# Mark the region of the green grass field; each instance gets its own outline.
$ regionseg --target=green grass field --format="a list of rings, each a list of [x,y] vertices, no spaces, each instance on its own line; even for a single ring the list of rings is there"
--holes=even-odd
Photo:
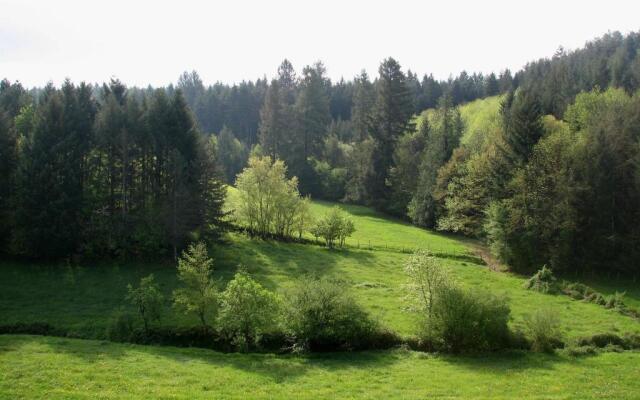
[[[487,356],[438,356],[400,350],[380,352],[325,354],[309,356],[276,356],[265,354],[225,354],[207,350],[128,345],[86,340],[7,335],[0,337],[0,399],[95,399],[175,398],[180,399],[219,398],[230,399],[311,399],[354,398],[382,399],[469,398],[521,398],[564,399],[637,398],[640,388],[640,353],[605,353],[598,356],[574,359],[563,356],[516,352]]]
[[[632,398],[640,393],[640,353],[607,353],[579,359],[526,353],[510,353],[472,357],[443,357],[405,351],[366,352],[298,357],[291,356],[223,354],[201,349],[180,349],[112,344],[108,342],[7,335],[0,338],[0,398],[93,397],[90,393],[99,393],[106,398],[149,397],[296,398],[368,397],[373,398],[477,397],[602,398]],[[316,245],[253,240],[239,234],[229,234],[228,244],[212,247],[217,277],[222,287],[241,265],[267,287],[281,293],[304,274],[330,275],[343,279],[352,289],[359,301],[384,325],[407,337],[415,332],[414,316],[405,311],[403,263],[409,255],[397,249],[427,248],[444,254],[441,261],[460,284],[483,288],[508,298],[512,309],[512,327],[522,326],[524,316],[540,308],[552,308],[562,320],[564,337],[568,339],[605,332],[640,332],[640,322],[596,305],[573,300],[566,296],[541,294],[523,289],[525,277],[494,271],[478,263],[445,256],[470,253],[467,242],[390,219],[364,207],[340,205],[353,217],[357,231],[346,250],[329,250]],[[127,283],[136,283],[141,277],[153,272],[168,299],[176,284],[174,263],[110,263],[74,265],[33,265],[4,262],[0,264],[0,324],[47,322],[78,337],[102,339],[111,314],[120,307],[129,307],[124,300]],[[629,305],[640,305],[640,292],[635,284],[612,281],[587,282],[606,293],[625,289]],[[167,299],[164,325],[195,325],[197,320],[174,313]],[[334,204],[314,201],[312,211],[319,216]]]

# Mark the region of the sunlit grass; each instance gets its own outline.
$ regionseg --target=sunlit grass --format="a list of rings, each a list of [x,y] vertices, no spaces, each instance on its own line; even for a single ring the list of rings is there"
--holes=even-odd
[[[279,356],[259,354],[224,354],[208,350],[128,345],[96,341],[26,336],[0,336],[0,398],[12,399],[27,398],[67,399],[86,398],[124,399],[153,398],[198,399],[208,398],[243,399],[274,399],[361,398],[372,399],[483,398],[512,399],[516,398],[593,399],[608,398],[635,399],[640,391],[640,354],[632,352],[603,354],[596,356],[576,359],[563,356],[528,353],[508,353],[485,356],[435,356],[406,351],[394,351],[330,354],[307,356]]]

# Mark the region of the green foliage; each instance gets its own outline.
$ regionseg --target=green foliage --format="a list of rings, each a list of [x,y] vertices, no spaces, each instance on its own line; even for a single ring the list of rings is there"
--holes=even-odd
[[[414,254],[405,265],[405,271],[409,278],[409,298],[418,314],[421,324],[419,335],[424,347],[434,349],[438,349],[455,353],[474,351],[494,350],[507,347],[510,339],[508,324],[510,317],[510,309],[505,300],[485,291],[464,289],[453,282],[447,273],[431,254],[422,251]]]
[[[355,226],[353,222],[341,208],[335,206],[321,218],[317,220],[316,224],[310,230],[315,237],[323,237],[328,248],[333,248],[336,244],[343,248],[345,239],[351,236],[355,231]]]
[[[434,227],[440,213],[440,205],[434,200],[434,193],[436,189],[438,171],[447,161],[458,144],[463,130],[463,124],[458,109],[453,106],[450,98],[443,98],[429,122],[429,128],[425,148],[421,157],[420,172],[416,189],[408,206],[408,215],[416,226]]]
[[[560,322],[556,310],[547,308],[537,310],[532,314],[525,317],[525,326],[532,343],[532,350],[539,352],[553,352],[554,348],[562,347],[562,337],[560,329]]]
[[[526,289],[533,290],[543,293],[554,293],[558,291],[558,286],[556,277],[553,274],[552,270],[545,265],[541,269],[534,274],[530,279],[526,281],[525,286]]]
[[[441,290],[451,284],[451,279],[446,271],[433,255],[427,251],[419,250],[412,255],[406,262],[404,268],[409,280],[408,289],[411,304],[418,304],[417,309],[422,315],[428,319],[433,317],[433,311],[435,299],[440,293]]]
[[[344,284],[333,279],[305,276],[299,280],[296,286],[287,293],[285,309],[285,324],[294,341],[296,349],[314,351],[361,348],[373,335],[376,328],[366,312],[357,303]]]
[[[421,335],[424,341],[436,347],[453,353],[496,350],[508,347],[510,337],[508,323],[510,316],[510,309],[504,298],[497,297],[486,291],[464,289],[455,285],[443,285],[436,293],[431,310],[432,316],[427,319]]]
[[[413,100],[406,81],[406,77],[397,61],[392,58],[388,58],[381,63],[379,69],[379,76],[376,86],[376,98],[370,121],[369,131],[375,142],[372,154],[371,163],[372,167],[366,181],[368,195],[367,202],[380,209],[387,209],[390,192],[387,182],[389,171],[393,164],[393,153],[397,140],[403,133],[415,129],[411,120],[413,109]]]
[[[224,172],[225,181],[230,184],[234,184],[236,176],[242,169],[245,165],[249,156],[249,152],[246,145],[235,137],[232,131],[225,125],[217,138],[216,144],[217,158],[219,160]]]
[[[174,291],[174,305],[187,313],[195,314],[198,318],[203,326],[207,326],[207,321],[214,321],[217,311],[218,291],[212,276],[213,270],[213,260],[209,256],[205,243],[199,242],[200,243],[190,245],[186,251],[184,251],[178,261],[178,280],[182,283],[183,287],[179,288]]]
[[[241,350],[246,350],[258,344],[262,334],[269,332],[277,326],[278,322],[279,301],[276,296],[250,277],[247,272],[241,271],[236,273],[233,279],[228,283],[226,288],[220,297],[220,310],[218,319],[219,329],[228,338]]]
[[[153,273],[140,279],[139,287],[134,288],[130,283],[128,286],[128,293],[126,298],[136,309],[143,322],[145,331],[148,331],[150,323],[154,321],[159,321],[162,315],[164,297],[161,292],[159,286],[156,282]]]
[[[502,149],[506,158],[514,167],[518,167],[527,161],[535,145],[540,139],[544,132],[542,121],[542,111],[538,99],[533,95],[525,91],[519,91],[516,93],[509,93],[501,104],[501,116],[503,120],[503,137],[505,145]]]
[[[117,309],[112,315],[106,330],[106,336],[109,340],[117,342],[127,342],[131,341],[135,332],[135,328],[134,317],[129,313],[121,309]]]
[[[298,181],[296,177],[286,179],[286,167],[284,162],[266,157],[259,158],[251,157],[248,166],[237,178],[236,183],[239,193],[236,213],[242,224],[248,228],[250,232],[264,237],[273,236],[284,238],[291,237],[300,231],[300,222],[309,213],[305,210],[309,203],[303,200],[298,191]]]

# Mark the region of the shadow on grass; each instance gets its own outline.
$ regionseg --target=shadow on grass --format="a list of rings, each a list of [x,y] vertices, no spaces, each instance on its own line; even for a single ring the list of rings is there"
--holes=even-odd
[[[491,373],[500,374],[525,370],[548,369],[552,369],[556,365],[560,363],[573,362],[579,362],[580,358],[570,358],[557,354],[547,354],[524,351],[507,351],[503,352],[491,353],[475,355],[443,355],[442,360],[450,364],[470,370],[475,371],[481,371],[485,373]]]
[[[335,371],[345,369],[387,368],[399,359],[388,352],[323,353],[308,355],[279,355],[259,353],[223,353],[205,349],[167,347],[121,344],[104,341],[87,340],[21,335],[0,335],[0,354],[13,351],[29,353],[47,353],[62,354],[80,359],[84,363],[94,363],[112,360],[119,362],[128,362],[135,361],[147,356],[154,359],[162,359],[181,364],[201,363],[221,368],[231,368],[265,377],[279,383],[304,375],[311,370]]]
[[[277,289],[279,285],[272,277],[279,276],[285,276],[289,279],[311,274],[320,276],[334,273],[339,266],[346,261],[356,264],[367,265],[375,260],[375,254],[366,251],[347,249],[329,249],[322,247],[288,243],[282,243],[275,241],[251,240],[249,244],[248,240],[239,242],[235,245],[216,248],[214,253],[216,262],[217,272],[225,281],[230,279],[240,266],[246,268],[250,274],[254,274],[259,281],[271,290]]]

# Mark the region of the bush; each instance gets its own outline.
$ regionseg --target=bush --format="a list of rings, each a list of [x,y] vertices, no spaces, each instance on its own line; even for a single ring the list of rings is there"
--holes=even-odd
[[[128,285],[128,294],[125,298],[135,306],[143,322],[145,331],[149,330],[149,325],[152,321],[156,321],[160,320],[162,311],[162,305],[164,297],[160,291],[158,284],[155,282],[154,275],[151,274],[146,277],[141,278],[139,286],[137,288],[133,288],[131,284]]]
[[[583,356],[594,355],[596,354],[598,350],[596,347],[592,346],[570,346],[564,349],[564,353],[572,357],[579,357]]]
[[[534,274],[525,284],[525,288],[530,290],[534,290],[543,293],[555,293],[558,289],[557,285],[557,281],[551,269],[544,265],[541,269]]]
[[[540,309],[525,318],[525,324],[531,340],[531,350],[539,352],[553,352],[554,348],[559,348],[563,346],[561,335],[559,319],[554,311],[549,309]]]
[[[615,292],[614,294],[607,297],[606,296],[605,305],[604,303],[605,308],[611,309],[615,308],[616,309],[622,310],[625,308],[625,304],[623,300],[625,293]]]
[[[288,295],[286,304],[285,323],[294,343],[295,349],[319,351],[365,348],[367,343],[373,338],[376,328],[366,312],[358,305],[343,284],[331,279],[307,277],[302,279]]]
[[[508,346],[510,338],[508,323],[510,316],[510,309],[505,300],[482,291],[462,289],[456,286],[450,286],[439,289],[434,299],[431,318],[427,318],[425,328],[422,334],[423,341],[432,343],[437,348],[455,353],[470,351],[476,351],[497,350]]]
[[[137,344],[173,346],[180,347],[193,347],[206,348],[218,350],[229,350],[230,346],[218,336],[216,332],[209,327],[205,326],[197,326],[193,327],[150,327],[147,331],[138,329],[134,331],[130,341]]]
[[[334,206],[331,210],[322,217],[311,230],[311,232],[316,238],[321,237],[325,240],[326,244],[329,248],[333,248],[337,242],[340,247],[344,246],[345,239],[350,236],[355,232],[355,227],[352,220],[348,218],[346,213],[337,206]]]
[[[482,291],[475,291],[463,289],[452,283],[446,272],[433,256],[427,252],[418,251],[405,263],[405,269],[410,281],[408,286],[410,297],[423,322],[419,337],[418,347],[425,350],[443,350],[453,352],[494,350],[508,346],[511,340],[508,324],[510,310],[505,300]]]
[[[220,329],[224,336],[234,344],[238,349],[245,351],[259,343],[262,334],[272,331],[277,326],[278,302],[276,296],[250,277],[246,271],[239,271],[228,284],[221,296],[220,311],[218,320]]]
[[[604,348],[611,345],[619,346],[623,348],[629,348],[628,343],[622,338],[616,334],[612,333],[605,333],[601,334],[596,334],[589,337],[583,337],[577,340],[577,344],[580,346],[593,346],[599,348]]]
[[[119,309],[112,315],[106,330],[106,335],[107,339],[117,342],[128,342],[133,339],[135,332],[135,328],[134,317],[130,314],[121,309]]]
[[[55,328],[48,323],[40,322],[35,322],[31,323],[18,323],[6,325],[0,325],[0,334],[28,334],[32,335],[55,336],[66,336],[66,332],[62,330]]]

